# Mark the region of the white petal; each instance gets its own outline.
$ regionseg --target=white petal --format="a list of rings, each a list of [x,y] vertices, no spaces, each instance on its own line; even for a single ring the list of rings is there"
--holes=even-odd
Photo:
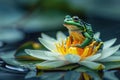
[[[56,36],[58,41],[61,41],[66,39],[66,35],[62,32],[61,31],[57,32]]]
[[[75,63],[79,62],[80,60],[80,56],[75,55],[71,54],[67,54],[65,57],[65,58],[68,62]]]
[[[45,39],[39,38],[39,40],[41,43],[42,44],[48,49],[51,51],[56,50],[56,47],[54,43],[50,42],[50,41]]]
[[[53,38],[43,33],[41,35],[43,39],[48,40],[51,42],[55,42],[58,41]]]
[[[110,56],[110,57],[100,60],[100,62],[111,62],[115,61],[116,62],[120,62],[120,56]]]
[[[59,55],[55,53],[49,52],[49,51],[35,50],[25,49],[25,52],[29,55],[35,57],[39,59],[48,60],[58,60],[59,59]]]
[[[98,59],[100,60],[108,57],[114,54],[120,47],[120,45],[118,45],[113,47],[105,49],[101,52],[101,57]]]
[[[98,32],[94,34],[94,38],[97,39],[101,38],[100,37],[100,32]]]
[[[102,55],[99,53],[97,54],[96,54],[92,56],[87,57],[85,60],[86,61],[94,61],[100,57]]]
[[[40,68],[54,68],[62,66],[66,64],[66,62],[64,61],[62,61],[58,60],[60,61],[45,61],[41,63],[36,64],[37,67]]]
[[[115,42],[116,42],[117,38],[115,38],[104,42],[103,50],[104,49],[111,47]]]
[[[104,65],[103,65],[99,63],[87,61],[82,61],[78,63],[82,65],[83,65],[91,69],[98,70],[104,69],[105,68]]]

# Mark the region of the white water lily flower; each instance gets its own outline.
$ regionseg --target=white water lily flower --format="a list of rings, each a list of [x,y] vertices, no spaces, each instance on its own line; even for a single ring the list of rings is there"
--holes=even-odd
[[[90,47],[89,46],[84,48],[72,47],[69,46],[72,45],[70,38],[71,37],[66,37],[62,32],[58,32],[56,36],[57,37],[57,41],[56,39],[50,37],[50,36],[43,34],[42,33],[42,38],[39,38],[39,41],[50,51],[38,50],[34,50],[26,49],[25,52],[29,55],[34,57],[37,58],[44,60],[46,60],[42,62],[37,64],[36,63],[36,67],[40,69],[47,68],[55,68],[63,66],[69,64],[73,63],[77,63],[81,65],[85,66],[92,69],[102,69],[106,67],[100,62],[119,61],[120,61],[120,56],[112,56],[120,47],[120,45],[115,46],[111,47],[115,42],[116,40],[116,38],[112,39],[108,41],[104,42],[104,45],[102,51],[100,52],[95,51],[96,47],[94,50],[93,48],[93,44],[89,44],[92,46],[92,48]],[[97,33],[94,36],[95,38],[99,38],[100,34],[101,33]],[[74,43],[78,42],[76,41],[77,42],[72,42]]]

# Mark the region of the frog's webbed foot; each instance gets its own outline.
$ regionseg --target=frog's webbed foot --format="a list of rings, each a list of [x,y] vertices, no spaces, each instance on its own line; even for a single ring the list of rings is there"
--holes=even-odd
[[[102,50],[104,45],[103,46],[103,42],[99,42],[99,44],[97,46],[98,50]]]
[[[97,43],[96,47],[94,51],[95,52],[101,52],[103,48],[104,45],[102,41],[98,43]]]

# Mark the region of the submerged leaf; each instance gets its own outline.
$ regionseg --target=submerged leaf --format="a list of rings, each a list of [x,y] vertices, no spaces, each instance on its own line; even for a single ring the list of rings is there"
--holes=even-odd
[[[31,42],[27,42],[22,45],[16,50],[15,55],[14,55],[17,60],[38,60],[34,58],[35,57],[29,56],[27,53],[26,54],[24,50],[28,48],[31,49],[43,49],[44,47],[38,43],[30,41]]]

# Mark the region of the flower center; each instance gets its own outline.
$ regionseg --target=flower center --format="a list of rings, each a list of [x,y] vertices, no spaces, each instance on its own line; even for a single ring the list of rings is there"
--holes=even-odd
[[[95,54],[98,50],[96,45],[96,41],[94,41],[90,44],[84,48],[74,47],[70,47],[73,45],[82,43],[84,41],[78,40],[74,40],[69,36],[67,39],[67,40],[60,42],[62,43],[57,43],[56,46],[57,50],[56,51],[61,54],[64,55],[71,54],[78,55],[83,59],[89,56],[91,56]]]

